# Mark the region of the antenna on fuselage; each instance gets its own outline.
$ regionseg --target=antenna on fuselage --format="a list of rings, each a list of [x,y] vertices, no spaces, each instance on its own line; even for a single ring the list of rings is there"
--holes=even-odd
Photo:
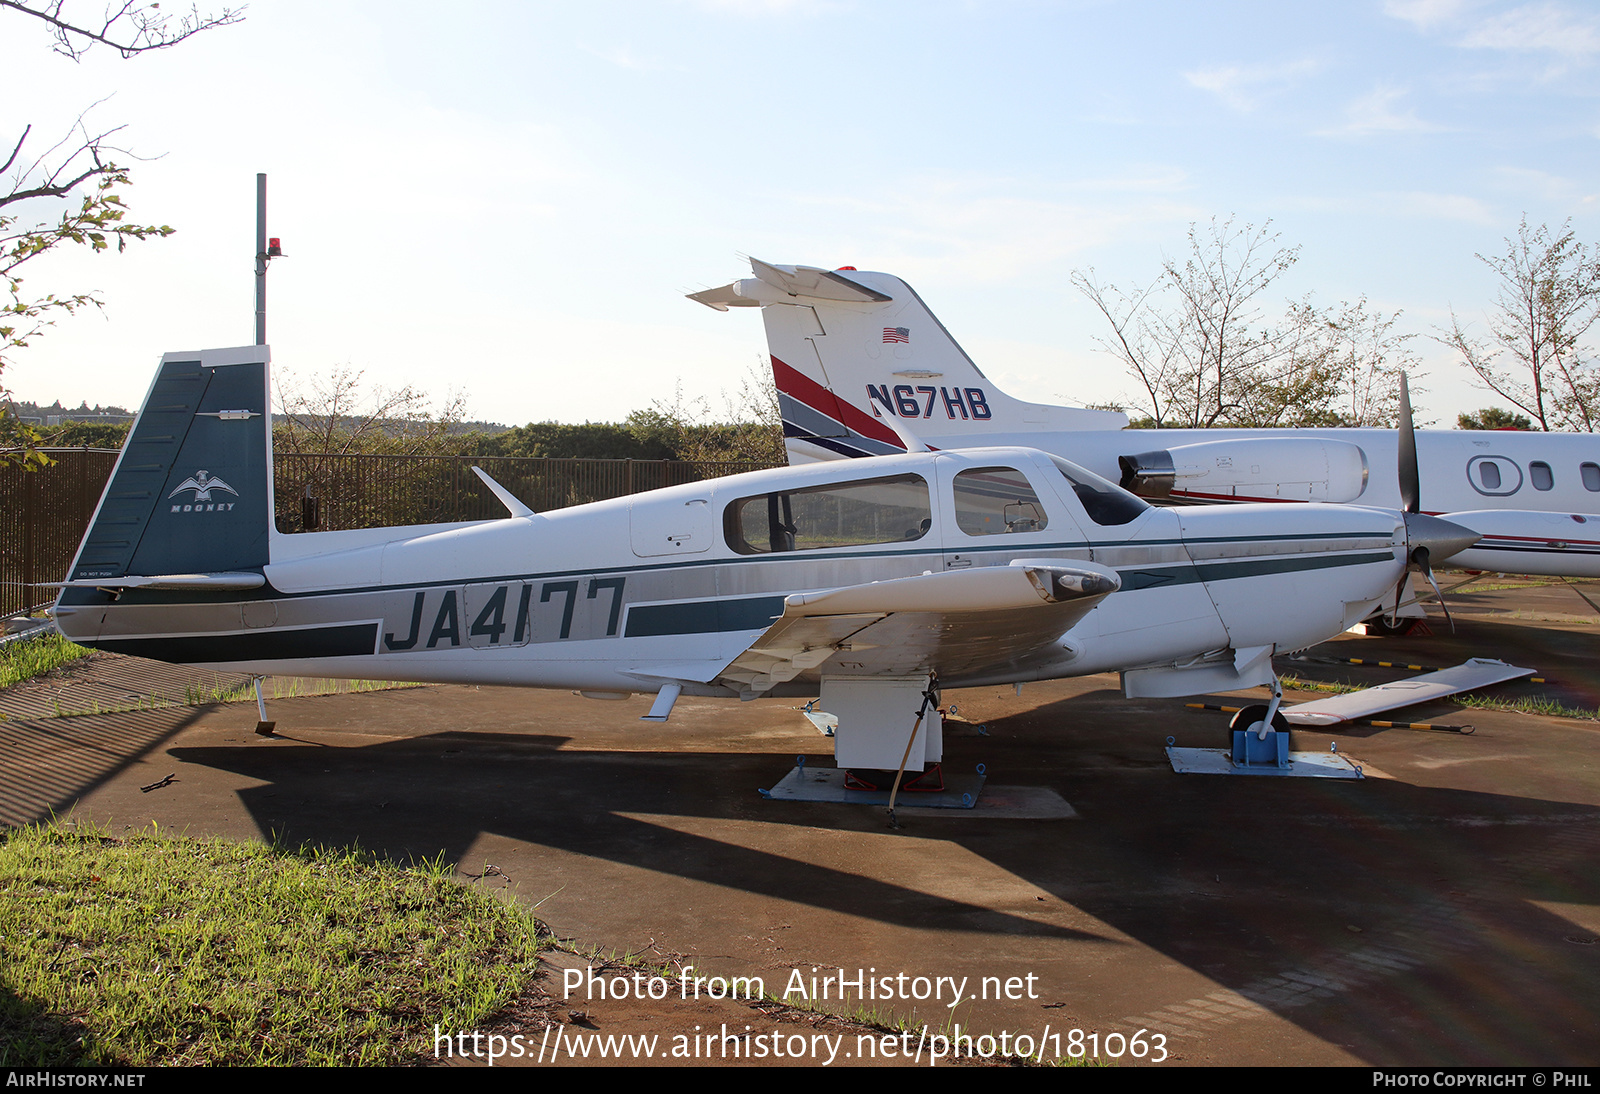
[[[928,445],[919,438],[897,418],[892,416],[885,416],[883,420],[895,433],[905,448],[907,454],[932,451]]]
[[[474,465],[471,469],[506,507],[513,518],[531,517],[536,515],[535,511],[528,507],[480,467]]]

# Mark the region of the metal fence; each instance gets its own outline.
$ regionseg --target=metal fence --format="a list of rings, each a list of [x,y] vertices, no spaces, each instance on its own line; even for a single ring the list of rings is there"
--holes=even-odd
[[[13,465],[0,466],[0,616],[9,616],[53,601],[56,591],[39,584],[63,580],[118,455],[115,449],[44,449],[54,462],[47,467],[30,472]]]
[[[470,468],[479,466],[537,513],[544,511],[771,466],[753,462],[640,461],[636,460],[310,454],[281,454],[275,460],[276,523],[279,531],[335,530],[499,518],[507,511]]]
[[[755,462],[670,461],[286,453],[275,456],[276,525],[280,531],[335,530],[498,518],[506,509],[470,469],[478,465],[537,512],[773,466]],[[106,449],[46,450],[56,462],[32,473],[13,467],[0,467],[0,617],[48,604],[56,591],[38,584],[63,580],[118,455]]]

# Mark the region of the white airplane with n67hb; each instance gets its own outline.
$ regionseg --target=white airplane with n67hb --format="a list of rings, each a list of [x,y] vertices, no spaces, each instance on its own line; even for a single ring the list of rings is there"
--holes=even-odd
[[[1413,563],[1451,552],[1472,534],[1434,518],[1347,506],[1157,508],[1067,461],[1018,446],[900,455],[765,470],[537,514],[483,475],[510,513],[502,520],[284,535],[275,529],[266,347],[166,354],[54,608],[60,631],[88,647],[243,672],[570,688],[604,697],[640,691],[658,696],[650,718],[665,720],[677,696],[817,696],[840,720],[835,750],[841,767],[896,768],[912,718],[886,725],[868,715],[888,697],[910,712],[932,688],[1027,681],[1121,670],[1128,695],[1179,695],[1273,683],[1271,656],[1329,638],[1375,609]],[[915,758],[917,768],[940,759],[936,725]]]
[[[906,282],[886,273],[773,265],[752,259],[753,277],[689,296],[711,308],[761,307],[791,463],[874,455],[903,450],[895,422],[937,449],[1017,443],[1067,458],[1144,496],[1173,502],[1328,501],[1401,508],[1397,485],[1398,431],[1370,429],[1288,429],[1128,430],[1125,414],[1015,400],[988,380]],[[1454,567],[1532,574],[1600,577],[1600,448],[1600,436],[1581,434],[1448,430],[1417,433],[1420,496],[1428,511],[1475,530],[1483,538],[1448,561]]]

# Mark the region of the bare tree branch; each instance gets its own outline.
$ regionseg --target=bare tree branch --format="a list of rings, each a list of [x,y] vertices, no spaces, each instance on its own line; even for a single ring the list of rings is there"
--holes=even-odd
[[[1504,256],[1475,256],[1500,277],[1495,307],[1488,320],[1489,338],[1474,338],[1452,310],[1450,326],[1437,340],[1455,350],[1487,388],[1529,415],[1541,430],[1564,429],[1593,432],[1600,423],[1600,374],[1592,348],[1581,344],[1600,317],[1600,253],[1577,242],[1569,219],[1556,234],[1545,225],[1531,228],[1523,216],[1515,240],[1507,236]]]
[[[20,158],[33,129],[26,126],[0,170],[9,185],[0,188],[0,295],[0,381],[14,351],[27,345],[62,314],[104,305],[95,293],[35,295],[24,291],[18,267],[62,245],[80,244],[102,252],[114,241],[119,252],[129,241],[170,235],[171,226],[127,224],[125,206],[113,188],[130,183],[127,170],[112,157],[132,155],[106,143],[119,126],[91,136],[83,112],[62,139],[29,162]],[[15,12],[41,21],[49,27],[57,52],[75,61],[97,44],[113,48],[124,58],[173,46],[204,30],[241,22],[243,9],[223,8],[219,14],[201,14],[196,7],[180,19],[161,12],[159,1],[111,0],[98,19],[77,18],[67,12],[69,0],[0,0],[0,13]],[[37,435],[19,426],[7,411],[5,386],[0,382],[0,438],[11,451],[0,451],[0,463],[19,462],[26,466],[38,466]],[[25,218],[19,211],[32,202],[69,199],[86,188],[77,207],[62,212],[58,222],[32,212]]]
[[[74,19],[67,15],[68,0],[0,0],[0,7],[37,18],[48,25],[55,40],[55,52],[76,61],[97,44],[114,49],[125,59],[150,51],[168,48],[206,30],[242,22],[244,8],[224,8],[217,14],[201,14],[196,7],[175,22],[173,16],[160,11],[160,3],[141,3],[131,0],[108,6],[98,20]]]

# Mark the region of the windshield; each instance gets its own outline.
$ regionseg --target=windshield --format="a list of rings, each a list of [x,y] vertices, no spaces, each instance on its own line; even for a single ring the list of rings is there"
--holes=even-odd
[[[1051,460],[1070,484],[1073,491],[1082,503],[1090,520],[1101,526],[1115,526],[1130,523],[1149,509],[1148,503],[1084,468],[1052,455]]]

